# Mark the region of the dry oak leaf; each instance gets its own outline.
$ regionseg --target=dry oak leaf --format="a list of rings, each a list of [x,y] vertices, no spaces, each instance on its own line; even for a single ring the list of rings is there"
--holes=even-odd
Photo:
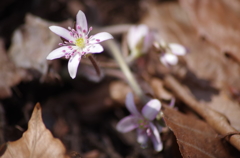
[[[39,103],[37,103],[35,107],[30,120],[28,123],[28,129],[19,140],[7,143],[7,148],[5,152],[1,158],[70,158],[65,154],[66,150],[64,146],[59,139],[53,137],[51,133],[45,126],[43,123],[41,113],[41,107]]]
[[[208,40],[220,48],[221,52],[226,52],[239,62],[240,62],[240,53],[239,55],[240,47],[239,43],[240,41],[240,21],[239,23],[240,16],[239,11],[237,12],[235,11],[240,9],[240,3],[236,1],[234,2],[228,1],[229,5],[226,5],[226,0],[216,0],[218,1],[210,0],[180,0],[180,3],[189,16],[193,24],[201,36],[205,37]]]
[[[164,116],[164,120],[165,120],[167,125],[173,132],[176,137],[179,148],[181,153],[184,158],[236,158],[240,157],[240,153],[230,145],[226,142],[222,141],[218,136],[217,138],[217,133],[206,123],[202,121],[191,116],[185,115],[171,108],[165,107],[163,110]]]

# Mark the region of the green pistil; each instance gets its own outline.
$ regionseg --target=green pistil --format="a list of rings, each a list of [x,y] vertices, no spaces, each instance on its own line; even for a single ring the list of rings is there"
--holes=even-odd
[[[144,129],[146,127],[147,121],[145,120],[139,120],[138,122],[139,128]]]

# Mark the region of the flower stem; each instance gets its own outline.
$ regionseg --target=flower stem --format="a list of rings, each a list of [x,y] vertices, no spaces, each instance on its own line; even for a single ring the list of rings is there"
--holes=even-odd
[[[106,46],[110,51],[115,59],[118,63],[128,82],[131,87],[137,96],[145,103],[149,100],[146,95],[145,96],[142,90],[136,80],[129,68],[121,53],[120,49],[117,44],[114,40],[110,40],[105,43],[107,43]]]
[[[91,54],[90,56],[88,56],[89,59],[93,65],[95,69],[98,76],[99,76],[99,78],[101,73],[97,63]]]

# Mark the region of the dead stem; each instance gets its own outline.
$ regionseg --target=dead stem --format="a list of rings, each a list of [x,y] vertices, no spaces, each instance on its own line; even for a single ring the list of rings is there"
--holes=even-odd
[[[237,133],[238,131],[230,125],[226,117],[222,114],[214,110],[213,110],[204,104],[197,101],[174,77],[170,75],[169,75],[164,78],[165,85],[172,90],[176,97],[183,101],[186,105],[193,109],[196,112],[204,119],[205,119],[208,124],[217,132],[222,135],[227,135],[230,133]],[[230,143],[240,151],[240,135],[232,135],[228,140]]]
[[[229,133],[225,135],[222,135],[218,136],[222,139],[225,139],[229,141],[229,138],[234,135],[240,135],[240,132],[231,132],[233,133]]]

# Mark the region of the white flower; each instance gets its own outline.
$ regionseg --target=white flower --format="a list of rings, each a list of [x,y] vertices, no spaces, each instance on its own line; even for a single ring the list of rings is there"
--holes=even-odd
[[[50,30],[64,39],[64,42],[59,44],[61,47],[54,50],[47,56],[47,60],[51,60],[65,56],[67,59],[70,58],[68,64],[68,70],[71,77],[74,78],[76,77],[78,66],[82,56],[87,55],[91,53],[100,53],[103,51],[103,47],[99,44],[97,44],[101,42],[109,39],[113,39],[112,35],[106,32],[102,32],[92,36],[88,37],[89,32],[93,29],[92,28],[91,26],[88,31],[88,26],[87,21],[85,15],[82,11],[79,11],[76,17],[76,24],[75,29],[68,27],[68,30],[64,28],[57,26],[49,26]]]
[[[156,42],[155,41],[154,46],[161,51],[160,62],[161,60],[162,64],[168,67],[172,65],[176,65],[178,62],[178,57],[176,56],[182,56],[186,55],[187,51],[185,47],[179,44],[175,43],[168,43],[168,44],[163,41],[162,41],[158,43]]]
[[[130,27],[130,28],[127,35],[127,40],[129,47],[131,51],[131,55],[133,58],[138,57],[144,53],[146,53],[150,47],[152,42],[152,39],[151,34],[148,27],[146,25],[142,24],[141,25],[135,26]]]

